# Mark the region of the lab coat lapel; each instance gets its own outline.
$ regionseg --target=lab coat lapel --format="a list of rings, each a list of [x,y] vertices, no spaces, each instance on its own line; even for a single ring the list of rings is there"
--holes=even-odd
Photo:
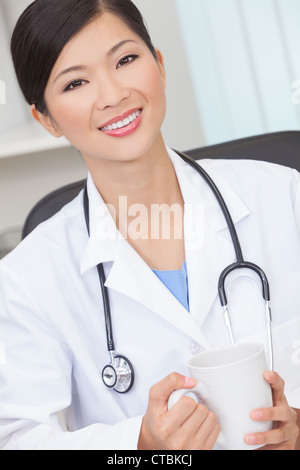
[[[199,327],[203,324],[213,304],[216,300],[218,296],[218,280],[221,273],[226,266],[234,262],[234,254],[230,243],[216,232],[210,229],[210,227],[206,227],[202,246],[198,250],[186,249],[187,268],[189,279],[189,288],[190,310],[191,314],[196,320]]]
[[[208,343],[195,320],[158,278],[149,267],[130,245],[126,240],[121,240],[119,244],[117,255],[106,282],[106,286],[111,289],[115,290],[133,299],[144,307],[150,310],[199,343],[206,347]]]

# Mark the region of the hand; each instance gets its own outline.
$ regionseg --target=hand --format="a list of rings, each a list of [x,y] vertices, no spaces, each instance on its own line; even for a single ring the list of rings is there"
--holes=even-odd
[[[250,445],[258,445],[265,446],[260,450],[294,450],[297,440],[299,432],[299,429],[297,425],[297,414],[295,410],[289,407],[287,400],[284,394],[284,382],[278,374],[267,371],[264,376],[266,381],[271,385],[273,393],[273,407],[255,410],[251,414],[251,418],[256,421],[274,421],[274,429],[268,432],[251,434],[245,437],[245,442]]]
[[[217,422],[217,417],[204,406],[197,403],[194,399],[187,397],[182,397],[168,412],[168,403],[169,397],[173,391],[182,388],[192,388],[196,385],[196,381],[175,373],[173,373],[151,388],[149,396],[148,408],[143,420],[138,446],[138,450],[212,450],[220,433],[220,428]]]

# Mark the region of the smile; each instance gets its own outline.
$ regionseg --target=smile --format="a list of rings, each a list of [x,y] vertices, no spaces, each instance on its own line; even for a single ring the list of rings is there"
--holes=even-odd
[[[138,127],[141,121],[142,117],[142,108],[135,111],[131,111],[129,115],[128,113],[122,120],[122,116],[113,120],[109,122],[104,126],[100,128],[100,132],[101,131],[108,135],[118,137],[122,137],[130,134],[135,131]]]
[[[132,114],[131,114],[123,120],[121,120],[105,127],[104,127],[99,130],[105,131],[110,130],[108,131],[119,129],[124,127],[128,125],[137,119],[141,112],[141,110],[138,110],[138,111]]]

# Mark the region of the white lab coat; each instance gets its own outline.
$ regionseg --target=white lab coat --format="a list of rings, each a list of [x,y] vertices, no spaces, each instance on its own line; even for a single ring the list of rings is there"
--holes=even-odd
[[[186,206],[185,229],[190,308],[189,314],[132,248],[124,238],[113,236],[116,231],[113,220],[107,214],[103,201],[89,176],[88,190],[90,200],[91,238],[87,235],[81,194],[54,217],[40,226],[8,256],[0,264],[0,337],[2,349],[0,372],[0,448],[5,449],[136,449],[143,414],[147,407],[149,388],[173,371],[187,374],[186,360],[204,348],[223,346],[230,341],[217,294],[218,277],[222,269],[236,260],[224,218],[211,191],[199,175],[173,152],[169,150],[178,178]],[[245,258],[264,269],[270,280],[274,330],[275,368],[284,378],[291,406],[300,407],[300,176],[296,171],[276,165],[247,161],[202,160],[202,164],[218,186],[229,208],[236,226]],[[266,343],[266,327],[261,289],[253,272],[242,271],[231,274],[227,284],[234,334],[238,340],[254,340]],[[96,265],[104,262],[110,298],[116,352],[128,357],[135,369],[135,382],[131,391],[123,396],[107,389],[101,381],[101,370],[109,361],[100,288]],[[191,205],[198,208],[201,229],[195,239],[188,215]],[[57,419],[57,411],[66,410],[65,417],[69,432],[64,432]]]

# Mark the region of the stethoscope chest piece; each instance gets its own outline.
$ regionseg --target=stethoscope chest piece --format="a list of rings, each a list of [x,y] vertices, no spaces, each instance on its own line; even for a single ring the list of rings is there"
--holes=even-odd
[[[128,392],[132,388],[134,381],[134,371],[132,366],[129,360],[123,356],[119,355],[114,357],[113,356],[111,363],[103,368],[102,375],[102,379],[104,383],[108,388],[112,389],[121,394]]]

